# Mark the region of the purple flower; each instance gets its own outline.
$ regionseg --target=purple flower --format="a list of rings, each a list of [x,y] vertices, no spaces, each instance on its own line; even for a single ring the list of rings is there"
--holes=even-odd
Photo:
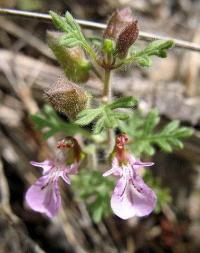
[[[120,177],[113,192],[111,200],[111,207],[114,213],[121,218],[125,220],[135,216],[139,217],[148,215],[152,212],[155,207],[156,203],[156,196],[154,192],[146,185],[138,173],[139,169],[145,166],[152,166],[154,163],[144,163],[138,160],[135,160],[133,156],[129,155],[128,154],[126,163],[119,163],[117,157],[113,158],[112,168],[103,174],[103,176],[108,176],[112,174],[116,176]]]
[[[58,212],[61,205],[61,198],[58,186],[58,180],[60,176],[67,184],[71,184],[68,175],[76,174],[78,168],[77,164],[73,164],[67,167],[64,163],[58,163],[54,161],[50,160],[46,160],[40,163],[33,161],[30,163],[34,166],[41,167],[43,168],[43,176],[38,179],[28,190],[26,194],[26,200],[29,206],[35,211],[39,212],[44,213],[48,216],[51,217],[55,216]]]
[[[67,184],[71,184],[70,183],[69,175],[77,174],[81,151],[79,145],[77,141],[73,137],[67,136],[62,141],[58,142],[57,146],[58,150],[55,160],[46,160],[40,163],[33,161],[30,163],[34,166],[43,168],[43,174],[28,190],[25,197],[28,204],[34,211],[40,212],[45,214],[50,217],[55,216],[58,212],[61,205],[61,198],[58,186],[58,181],[60,176]],[[67,159],[68,156],[68,160],[72,159],[72,163],[70,165],[66,165]]]

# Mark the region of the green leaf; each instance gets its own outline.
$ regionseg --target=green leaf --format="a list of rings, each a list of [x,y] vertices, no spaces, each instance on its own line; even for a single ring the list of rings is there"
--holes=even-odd
[[[102,172],[94,170],[88,169],[84,169],[79,172],[79,174],[72,177],[72,188],[76,198],[80,201],[80,200],[84,201],[95,223],[101,222],[102,218],[106,217],[111,214],[110,201],[110,195],[114,188],[115,183],[113,179],[103,177]]]
[[[148,56],[144,55],[136,58],[136,62],[142,67],[150,67],[152,65],[152,61]]]
[[[81,46],[82,48],[86,50],[86,51],[92,58],[96,59],[97,57],[95,52],[85,38],[82,32],[80,27],[73,17],[69,12],[66,12],[65,17],[65,18],[62,17],[52,11],[49,12],[52,18],[54,25],[60,30],[66,33],[61,37],[60,42],[61,46],[65,46],[69,48],[77,46]]]
[[[137,104],[137,100],[130,96],[128,97],[124,97],[117,99],[109,104],[103,105],[98,108],[94,109],[86,109],[82,111],[78,114],[77,119],[75,123],[82,126],[86,126],[94,121],[96,121],[93,128],[94,134],[98,134],[106,128],[113,128],[113,129],[119,126],[119,122],[122,121],[126,120],[129,118],[129,114],[126,112],[116,110],[116,109],[125,108],[134,108]]]
[[[150,56],[155,55],[161,57],[163,57],[163,52],[166,53],[166,50],[172,48],[174,44],[175,43],[171,40],[157,40],[155,41],[154,41],[150,43],[149,44],[144,50],[147,55]]]
[[[68,27],[66,23],[65,22],[64,18],[60,16],[56,13],[52,11],[49,12],[49,13],[52,18],[53,23],[59,30],[63,31],[68,32]]]
[[[193,134],[193,130],[190,128],[186,127],[182,127],[178,129],[177,128],[176,135],[177,137],[182,138],[186,138],[192,135]]]
[[[113,112],[109,107],[105,106],[103,112],[102,116],[104,119],[104,124],[106,128],[115,128],[117,125],[117,118],[115,116],[114,110]]]
[[[99,119],[98,119],[94,127],[93,132],[95,135],[98,134],[103,131],[104,127],[105,129],[104,122],[104,118],[102,117]]]
[[[68,79],[75,82],[82,82],[86,81],[89,77],[89,72],[91,68],[91,64],[89,62],[85,57],[83,50],[80,48],[72,48],[70,49],[65,47],[61,45],[62,39],[60,33],[52,32],[47,32],[47,41],[49,46],[53,52],[64,71]]]
[[[128,97],[122,97],[118,99],[117,99],[108,106],[113,110],[113,109],[122,108],[131,108],[137,106],[138,102],[135,98],[131,96],[126,96]]]
[[[87,131],[72,123],[68,123],[63,121],[59,117],[53,109],[53,108],[48,105],[46,105],[43,110],[42,112],[32,115],[30,117],[33,121],[35,124],[35,128],[43,132],[43,136],[45,140],[49,138],[58,132],[62,132],[67,135],[72,135],[72,136],[78,133],[80,133],[84,136],[88,137],[90,136],[88,132]]]
[[[104,212],[103,208],[104,208],[100,203],[96,202],[96,206],[95,204],[93,208],[92,219],[93,219],[95,223],[99,223],[102,219],[103,213]]]
[[[191,136],[192,132],[193,132],[191,128],[185,127],[180,127],[180,122],[176,120],[169,123],[160,130],[156,129],[158,125],[160,118],[156,110],[152,110],[145,117],[139,111],[135,111],[132,115],[126,122],[120,123],[120,129],[125,132],[131,137],[132,137],[133,141],[130,145],[131,151],[139,155],[143,154],[152,155],[155,153],[155,145],[161,149],[165,152],[171,152],[175,148],[183,148],[182,140],[187,137]]]
[[[102,46],[102,38],[97,36],[91,36],[86,38],[95,46],[100,49]]]
[[[172,148],[169,142],[170,141],[168,141],[163,138],[158,139],[160,138],[155,139],[154,141],[163,151],[168,152],[172,152]]]
[[[93,109],[86,109],[82,111],[78,114],[77,118],[78,119],[74,122],[79,125],[84,126],[89,124],[99,116],[102,112],[102,109],[104,108],[99,107],[101,108]]]
[[[40,115],[38,112],[38,114],[32,115],[30,115],[30,117],[35,123],[37,129],[39,130],[47,126],[48,124],[48,120],[47,120],[42,116],[44,115]]]
[[[167,57],[167,50],[173,47],[174,43],[172,40],[157,40],[148,44],[146,48],[142,50],[138,50],[137,48],[134,52],[134,48],[131,49],[131,55],[130,52],[128,58],[126,58],[124,62],[125,64],[129,64],[135,62],[141,66],[144,67],[148,67],[152,65],[151,57],[153,56],[157,56],[163,58]]]
[[[158,114],[158,111],[157,110],[153,110],[149,112],[146,118],[144,126],[144,132],[147,134],[151,132],[158,124],[160,120],[160,118]]]
[[[180,122],[177,120],[175,120],[171,122],[164,128],[163,133],[169,133],[174,131],[177,130],[178,126],[179,128]]]
[[[118,111],[113,111],[112,113],[112,117],[115,117],[116,119],[123,120],[123,121],[128,119],[129,118],[129,114],[131,113],[127,113]]]
[[[72,37],[71,37],[68,35],[64,35],[62,36],[61,36],[59,40],[59,44],[62,46],[67,46],[67,48],[71,48],[73,47],[80,46],[80,42],[76,39]]]
[[[43,138],[46,140],[51,137],[55,135],[58,131],[59,130],[55,128],[51,128],[53,129],[48,130],[43,133]]]

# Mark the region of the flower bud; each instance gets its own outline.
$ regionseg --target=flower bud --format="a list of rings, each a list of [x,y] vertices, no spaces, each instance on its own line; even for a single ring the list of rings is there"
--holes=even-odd
[[[103,45],[103,51],[108,54],[112,54],[114,52],[115,48],[115,44],[113,40],[109,39],[105,39]]]
[[[59,40],[61,34],[57,32],[49,32],[48,30],[47,35],[47,41],[49,46],[52,50],[57,59],[64,71],[69,80],[76,82],[83,82],[88,80],[89,76],[89,71],[91,68],[91,66],[88,60],[87,60],[83,51],[80,47],[67,48],[64,46],[60,45]]]
[[[109,21],[106,29],[103,36],[106,40],[111,39],[115,41],[116,43],[116,51],[119,57],[121,58],[125,57],[128,52],[129,47],[135,42],[139,35],[138,22],[133,20],[132,12],[130,8],[124,8],[124,9],[114,12]]]
[[[116,49],[119,56],[121,58],[125,57],[127,53],[130,46],[135,42],[138,37],[139,33],[138,24],[137,20],[133,22],[132,22],[124,28],[124,29],[120,34],[117,40],[117,42]]]
[[[105,38],[111,38],[116,40],[123,29],[132,22],[133,22],[133,18],[131,9],[129,8],[123,8],[122,10],[118,10],[114,12],[108,22],[108,24],[103,36]]]
[[[65,78],[59,78],[58,80],[52,87],[45,91],[45,94],[49,102],[57,111],[61,112],[66,115],[69,119],[75,119],[77,114],[81,111],[86,108],[88,103],[89,97],[85,90],[76,84],[72,82],[71,82]]]

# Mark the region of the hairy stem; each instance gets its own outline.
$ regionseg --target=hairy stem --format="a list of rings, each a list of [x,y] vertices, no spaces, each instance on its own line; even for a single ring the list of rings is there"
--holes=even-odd
[[[110,70],[106,70],[105,68],[104,77],[104,85],[103,96],[106,101],[107,102],[111,102],[112,100],[112,91],[111,87],[112,89],[111,84],[111,72]]]
[[[111,77],[111,70],[109,70],[105,69],[104,76],[104,85],[103,96],[103,100],[107,102],[108,103],[112,101],[112,94]],[[108,131],[108,155],[113,151],[114,145],[114,132],[112,128],[109,128]]]

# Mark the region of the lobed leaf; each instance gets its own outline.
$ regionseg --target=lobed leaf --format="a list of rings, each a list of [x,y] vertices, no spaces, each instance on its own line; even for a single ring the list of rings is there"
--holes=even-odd
[[[68,32],[68,27],[63,17],[60,16],[56,13],[52,11],[49,11],[50,16],[52,17],[52,21],[55,26],[60,30],[63,31]]]
[[[135,107],[137,103],[136,99],[130,96],[129,97],[125,97],[117,99],[114,101],[108,104],[98,107],[100,108],[92,109],[86,109],[82,111],[78,114],[77,119],[75,123],[82,126],[86,126],[94,121],[96,121],[93,128],[94,134],[98,134],[106,128],[113,128],[113,129],[119,126],[119,121],[123,121],[128,119],[130,115],[126,112],[124,112],[116,110],[116,109],[123,108],[131,108]]]
[[[93,109],[86,109],[82,111],[78,114],[77,119],[75,122],[76,124],[84,126],[89,124],[99,116],[102,112],[102,108],[100,107],[101,108]]]
[[[133,97],[131,96],[125,96],[127,97],[122,97],[118,99],[117,99],[108,106],[113,110],[113,109],[122,108],[131,108],[137,106],[138,101]]]
[[[89,133],[73,123],[65,122],[59,118],[55,111],[54,112],[53,108],[47,105],[46,105],[43,110],[42,112],[35,114],[30,116],[34,123],[35,123],[35,127],[38,131],[39,130],[43,131],[43,135],[44,139],[48,139],[49,138],[58,132],[62,132],[66,134],[67,135],[74,135],[77,133],[81,133],[85,136],[89,136]]]
[[[77,46],[81,46],[82,48],[86,50],[87,53],[95,59],[96,59],[96,54],[85,38],[82,32],[80,27],[73,17],[69,12],[66,12],[65,17],[65,18],[62,17],[52,11],[49,12],[52,18],[52,20],[55,26],[60,30],[66,33],[61,37],[60,42],[60,44],[69,48]]]
[[[167,50],[173,47],[174,43],[172,40],[157,40],[148,44],[148,45],[145,49],[141,50],[136,49],[134,52],[134,48],[131,48],[131,54],[129,54],[128,58],[126,58],[124,62],[125,64],[129,64],[135,62],[139,64],[140,66],[144,67],[148,67],[152,65],[151,57],[153,56],[157,56],[163,58],[167,57]]]
[[[83,82],[89,79],[89,72],[91,68],[91,64],[89,62],[86,58],[82,48],[78,47],[71,48],[67,48],[64,46],[62,46],[62,39],[66,36],[60,36],[61,33],[51,32],[47,32],[47,41],[49,46],[53,52],[59,63],[63,69],[67,77],[70,81],[77,82]]]
[[[132,114],[132,115],[127,121],[120,124],[121,130],[127,133],[131,138],[132,136],[133,141],[130,145],[130,147],[134,153],[136,153],[139,155],[143,154],[152,155],[155,153],[155,145],[161,149],[165,152],[171,152],[175,148],[183,148],[183,144],[182,141],[183,139],[192,135],[192,129],[187,127],[181,127],[180,122],[176,120],[169,123],[160,130],[156,129],[158,125],[160,118],[156,110],[151,110],[146,117],[141,115],[138,111]]]

